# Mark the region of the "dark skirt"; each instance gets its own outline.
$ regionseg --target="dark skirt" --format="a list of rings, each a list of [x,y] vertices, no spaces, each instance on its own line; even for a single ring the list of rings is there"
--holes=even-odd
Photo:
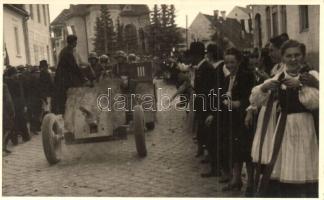
[[[248,162],[252,161],[251,155],[251,151],[254,133],[252,131],[245,127],[244,122],[244,114],[234,110],[232,112],[228,112],[224,114],[223,123],[222,139],[223,147],[223,151],[228,154],[229,160],[230,163],[241,162]]]

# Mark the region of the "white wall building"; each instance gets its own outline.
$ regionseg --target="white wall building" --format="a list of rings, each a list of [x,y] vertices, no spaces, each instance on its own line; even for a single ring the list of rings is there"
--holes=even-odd
[[[26,21],[28,18],[28,14],[23,8],[23,6],[16,4],[17,5],[7,4],[3,5],[3,35],[4,45],[7,51],[10,63],[11,66],[26,65],[28,57],[26,51],[27,47],[26,42],[27,44],[26,31]]]
[[[252,9],[251,9],[248,7],[244,8],[246,7],[235,6],[228,14],[226,17],[228,18],[232,18],[238,20],[241,24],[243,23],[244,28],[247,33],[251,33],[252,24],[251,17],[252,13]]]
[[[25,10],[29,13],[29,20],[27,21],[28,27],[28,40],[30,53],[29,64],[34,65],[39,65],[39,61],[44,59],[48,62],[50,66],[54,65],[50,33],[49,4],[25,4],[24,6]]]
[[[94,46],[96,18],[100,16],[100,8],[102,5],[90,4],[92,5],[84,4],[80,4],[76,5],[70,5],[70,8],[63,10],[51,24],[51,29],[54,34],[55,53],[56,60],[61,50],[66,44],[66,37],[70,34],[75,34],[78,38],[78,44],[76,48],[77,53],[82,61],[85,62],[88,60],[88,54],[94,50]],[[138,40],[138,50],[135,52],[145,52],[147,49],[142,45],[148,41],[142,41],[141,34],[146,26],[150,24],[149,9],[147,5],[133,4],[135,5],[115,4],[106,4],[116,32],[117,26],[117,20],[119,20],[121,25],[124,27],[124,35],[129,30],[135,32]]]
[[[319,44],[320,10],[320,5],[252,5],[253,15],[254,43],[254,47],[262,47],[268,42],[271,37],[278,35],[282,33],[287,33],[291,39],[298,40],[306,45],[307,53],[307,60],[314,68],[319,69]]]

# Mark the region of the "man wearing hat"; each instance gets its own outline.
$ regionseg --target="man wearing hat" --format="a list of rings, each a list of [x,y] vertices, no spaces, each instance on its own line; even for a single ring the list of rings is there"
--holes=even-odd
[[[194,100],[195,120],[197,124],[197,135],[198,149],[196,157],[202,156],[204,153],[204,148],[207,143],[207,136],[209,129],[205,125],[205,120],[208,115],[209,105],[210,105],[209,100],[209,96],[210,92],[214,85],[213,82],[214,82],[213,75],[214,71],[213,67],[205,58],[205,48],[203,43],[198,42],[191,43],[189,52],[194,70],[193,86],[196,96]]]
[[[39,67],[40,71],[39,83],[40,85],[40,94],[42,102],[42,109],[44,113],[43,114],[50,111],[51,100],[52,94],[53,96],[54,84],[52,78],[48,69],[48,64],[46,60],[41,60],[40,63]]]
[[[53,97],[53,112],[56,114],[64,114],[65,110],[65,105],[67,98],[67,90],[72,87],[78,87],[82,86],[85,81],[85,79],[78,65],[74,56],[73,51],[77,44],[77,37],[74,35],[69,35],[67,38],[67,46],[61,50],[59,56],[59,60],[57,68],[55,75],[54,81],[56,89],[55,95]]]

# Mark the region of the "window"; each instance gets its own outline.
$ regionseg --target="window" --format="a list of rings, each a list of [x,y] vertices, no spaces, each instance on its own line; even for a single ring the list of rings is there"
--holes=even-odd
[[[36,45],[34,45],[34,54],[35,64],[39,62],[39,57],[38,50],[38,46]]]
[[[47,22],[46,13],[46,5],[42,5],[43,9],[43,17],[45,26],[47,26]]]
[[[20,56],[21,52],[20,49],[20,45],[19,36],[18,27],[14,27],[15,40],[16,46],[16,52],[17,56]]]
[[[71,27],[73,35],[76,35],[75,26],[73,24]]]
[[[45,51],[43,46],[40,46],[40,53],[41,59],[40,57],[41,60],[45,59]]]
[[[47,44],[46,48],[47,50],[47,61],[49,62],[50,61],[50,57],[49,46]]]
[[[41,21],[40,8],[38,4],[37,6],[37,10],[38,22],[41,23]]]
[[[280,32],[285,33],[287,32],[287,17],[286,6],[281,6],[281,23],[282,23],[281,25],[282,31]]]
[[[257,37],[257,43],[259,48],[262,48],[262,29],[261,20],[261,16],[258,12],[258,14],[256,14],[255,19],[255,30],[256,30],[255,34]]]
[[[266,30],[267,32],[267,36],[269,40],[271,37],[271,20],[270,11],[270,7],[267,7],[266,10],[266,26],[267,30]]]
[[[54,37],[61,37],[62,35],[62,30],[60,29],[54,29],[53,33],[54,31]]]
[[[34,16],[33,11],[33,5],[31,3],[29,7],[30,11],[30,17],[33,21]]]
[[[72,26],[67,26],[67,29],[68,35],[76,35],[76,33],[74,25],[70,25]]]
[[[272,6],[272,22],[273,32],[273,36],[277,36],[278,34],[278,7],[276,6]]]
[[[309,26],[308,6],[306,5],[301,5],[303,6],[299,6],[300,16],[300,31],[304,31],[308,30]]]

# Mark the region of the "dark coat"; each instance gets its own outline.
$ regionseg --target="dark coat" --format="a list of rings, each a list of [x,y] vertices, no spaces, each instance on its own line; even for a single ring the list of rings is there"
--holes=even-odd
[[[5,133],[5,131],[8,131],[13,129],[15,116],[15,111],[13,101],[7,85],[5,82],[3,85],[3,133]]]
[[[44,100],[46,100],[46,97],[51,97],[53,93],[54,88],[54,84],[51,76],[49,72],[47,71],[41,71],[39,77],[40,95],[40,97]]]
[[[196,97],[194,101],[194,107],[196,111],[196,119],[201,120],[205,120],[209,113],[209,95],[215,84],[215,80],[214,75],[215,71],[212,65],[206,61],[204,61],[199,68],[195,72],[194,90],[196,95]],[[199,97],[202,96],[203,98]]]
[[[246,109],[249,105],[249,98],[252,89],[255,82],[253,74],[242,70],[241,66],[240,69],[237,73],[231,93],[232,93],[231,100],[234,101],[240,101],[240,108],[232,108],[232,111],[229,111],[227,106],[223,106],[222,111],[223,111],[222,122],[222,127],[223,143],[228,145],[231,153],[229,156],[234,162],[239,161],[246,161],[250,160],[250,145],[253,135],[249,135],[247,129],[244,124],[244,120],[246,113]],[[227,91],[229,84],[230,80],[230,76],[225,78],[224,90]]]
[[[54,80],[55,84],[58,89],[64,88],[64,89],[72,87],[78,87],[82,85],[84,81],[84,78],[77,64],[73,53],[73,49],[70,46],[63,48],[59,56],[59,60]]]
[[[9,91],[11,95],[13,101],[15,113],[15,124],[14,126],[15,130],[20,131],[23,137],[23,138],[27,139],[28,138],[27,121],[27,116],[24,108],[27,107],[22,81],[22,76],[18,74],[11,77],[7,78],[6,77],[5,83],[7,83]]]
[[[54,79],[54,83],[56,88],[55,94],[53,97],[53,112],[57,114],[64,114],[65,110],[65,105],[67,97],[67,90],[72,87],[81,87],[85,80],[76,62],[73,52],[73,48],[72,48],[68,46],[64,48],[63,48],[59,56],[59,60],[57,68]]]

